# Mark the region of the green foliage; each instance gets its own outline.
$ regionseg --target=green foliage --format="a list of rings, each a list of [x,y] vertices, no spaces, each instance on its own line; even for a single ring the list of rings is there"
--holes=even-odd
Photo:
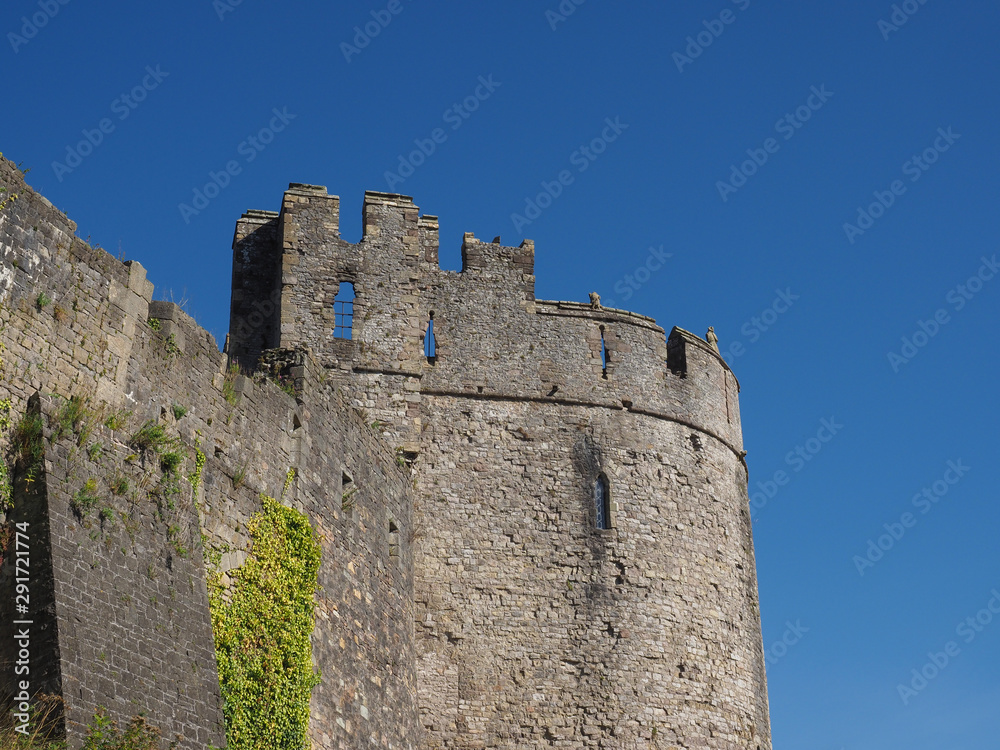
[[[15,426],[11,436],[11,446],[13,454],[20,463],[23,470],[26,482],[34,481],[41,470],[44,456],[44,445],[43,438],[44,424],[40,414],[28,413],[23,416]]]
[[[96,442],[91,444],[87,450],[88,456],[91,461],[95,461],[99,460],[103,452],[103,447],[100,442]]]
[[[6,398],[1,400],[0,401],[0,432],[6,432],[12,425],[10,414],[12,407],[12,403],[11,398]]]
[[[78,435],[78,444],[82,445],[89,437],[93,428],[93,415],[86,405],[86,400],[74,396],[64,402],[57,414],[52,436],[53,441],[58,440],[64,436],[74,434]]]
[[[162,454],[160,458],[162,471],[168,473],[172,473],[176,472],[178,468],[184,460],[184,454],[180,451],[170,451]]]
[[[180,541],[180,528],[176,525],[170,525],[168,528],[168,538],[171,545],[179,557],[186,558],[189,553],[189,549]]]
[[[13,487],[12,476],[6,460],[0,457],[0,513],[4,513],[13,507]]]
[[[312,663],[310,638],[315,622],[315,600],[321,549],[306,516],[262,495],[263,510],[253,516],[248,526],[252,544],[244,566],[228,573],[234,579],[228,600],[218,572],[209,581],[210,602],[229,750],[302,750],[307,747],[310,693],[321,680]]]
[[[297,469],[294,467],[290,467],[287,472],[281,495],[281,499],[284,500],[297,475]]]
[[[195,462],[195,471],[188,477],[193,489],[193,495],[196,495],[200,484],[203,470],[207,459],[205,453],[201,450],[199,445],[196,444],[195,449],[196,453]]]
[[[175,509],[176,505],[176,499],[180,494],[180,482],[176,471],[165,471],[152,495],[156,501],[160,519],[164,521],[164,509],[171,511]]]
[[[271,378],[279,388],[287,394],[293,397],[296,397],[295,385],[294,380],[290,375],[272,375]]]
[[[151,726],[143,716],[133,716],[124,732],[120,731],[116,722],[108,718],[105,707],[99,707],[88,727],[88,732],[82,750],[159,750],[161,733],[159,729]]]
[[[4,513],[13,507],[13,477],[7,461],[4,457],[0,456],[0,513]],[[0,438],[12,425],[10,414],[12,403],[10,398],[0,400]]]
[[[179,404],[175,403],[172,406],[172,410],[175,420],[179,420],[185,416],[187,412],[187,408]]]
[[[119,431],[125,426],[129,417],[131,417],[132,412],[124,409],[119,409],[108,415],[104,422],[105,426],[114,431]]]
[[[234,489],[237,489],[243,485],[246,479],[248,464],[245,463],[235,469],[232,478],[232,485]]]
[[[176,342],[175,335],[172,333],[167,336],[165,343],[168,356],[173,356],[179,354],[181,351]]]
[[[108,506],[103,506],[99,512],[99,517],[102,522],[106,522],[110,526],[114,526],[116,517],[114,510]]]
[[[100,500],[97,494],[97,481],[93,478],[89,478],[81,489],[75,494],[70,503],[70,507],[81,517],[85,517],[99,504]]]
[[[116,475],[109,484],[113,493],[120,496],[127,494],[129,490],[129,480],[123,475]]]
[[[52,302],[52,298],[48,296],[45,292],[40,292],[36,299],[36,304],[39,310],[41,310]]]
[[[128,445],[137,451],[151,451],[155,453],[159,453],[175,445],[177,441],[167,435],[165,426],[150,418],[128,439]]]
[[[223,396],[227,402],[234,406],[237,403],[239,395],[235,388],[236,377],[240,375],[240,368],[237,362],[233,361],[229,363],[223,382],[222,389]]]
[[[161,330],[162,325],[160,320],[156,318],[149,318],[147,322],[149,326],[152,330],[157,331]]]

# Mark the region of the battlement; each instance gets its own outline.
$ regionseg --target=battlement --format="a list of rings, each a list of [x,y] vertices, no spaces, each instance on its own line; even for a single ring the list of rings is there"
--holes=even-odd
[[[534,241],[525,239],[517,248],[502,245],[498,240],[489,243],[475,238],[474,233],[464,233],[461,251],[463,273],[472,269],[507,272],[512,271],[531,276],[534,272]]]
[[[256,316],[258,340],[245,345],[246,320],[234,314],[230,351],[241,360],[251,360],[268,348],[306,348],[346,383],[378,374],[414,378],[413,394],[448,393],[491,395],[496,398],[556,399],[620,409],[624,406],[703,426],[738,451],[742,450],[737,400],[740,387],[728,366],[707,342],[677,327],[669,336],[651,317],[590,303],[535,300],[535,243],[528,238],[515,247],[479,239],[470,231],[461,238],[462,269],[459,273],[441,270],[438,263],[439,227],[437,216],[421,216],[411,196],[372,191],[363,194],[364,238],[355,245],[342,240],[336,223],[340,201],[321,187],[293,184],[285,194],[280,217],[255,211],[254,235],[264,236],[275,226],[272,251],[257,251],[260,262],[247,262],[247,236],[234,255],[234,306],[252,286],[255,300],[274,298],[280,323],[261,336],[268,322],[260,311]],[[418,427],[414,414],[396,408],[384,421],[399,430],[399,438],[412,448]],[[351,284],[354,295],[348,308],[337,298],[344,284]]]

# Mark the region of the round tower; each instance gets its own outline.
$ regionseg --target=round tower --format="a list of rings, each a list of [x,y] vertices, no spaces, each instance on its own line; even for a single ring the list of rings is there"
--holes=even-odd
[[[400,530],[402,543],[412,545],[419,704],[426,748],[710,748],[771,750],[755,569],[736,379],[717,351],[702,339],[676,327],[667,333],[650,318],[592,303],[537,301],[534,291],[534,243],[510,247],[464,235],[461,272],[439,269],[437,218],[422,216],[408,196],[366,192],[363,240],[351,245],[339,237],[339,201],[322,188],[297,185],[286,192],[281,214],[236,239],[273,262],[274,323],[254,347],[306,347],[414,472],[414,528]],[[245,295],[234,272],[234,310],[248,311],[249,289],[266,290],[270,282],[247,276]],[[348,337],[335,296],[342,283],[352,283],[355,295]]]

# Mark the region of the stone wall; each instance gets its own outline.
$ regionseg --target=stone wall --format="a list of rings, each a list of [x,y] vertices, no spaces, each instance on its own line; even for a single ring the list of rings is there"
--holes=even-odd
[[[703,339],[676,327],[669,334],[647,317],[592,304],[535,300],[532,241],[513,248],[463,236],[461,272],[439,269],[437,217],[423,217],[408,196],[366,192],[363,239],[354,245],[339,238],[339,199],[317,186],[292,185],[283,197],[274,247],[282,252],[279,336],[271,345],[307,348],[356,405],[375,415],[387,439],[415,466],[417,481],[415,572],[418,691],[426,748],[517,748],[529,746],[633,748],[666,747],[771,748],[765,678],[736,379],[720,356]],[[335,293],[344,280],[356,286],[351,340],[333,337]],[[603,472],[612,492],[613,529],[595,529],[594,483]],[[424,336],[433,318],[437,356],[424,356]]]
[[[726,446],[696,430],[668,421],[611,409],[541,405],[524,401],[437,397],[427,407],[435,413],[421,453],[419,522],[428,528],[417,549],[418,668],[422,721],[440,747],[693,747],[748,748],[769,747],[758,607],[742,464]],[[596,529],[593,486],[602,472],[610,483],[613,529]]]
[[[360,243],[340,239],[339,199],[318,186],[291,184],[277,212],[249,211],[236,224],[228,354],[175,304],[156,301],[140,264],[121,262],[74,237],[75,226],[27,186],[13,164],[0,159],[0,183],[20,196],[0,212],[0,399],[9,397],[11,420],[35,408],[46,424],[44,467],[32,484],[15,475],[15,507],[7,520],[30,519],[33,534],[33,689],[61,695],[70,747],[78,747],[87,721],[102,704],[121,722],[141,711],[186,749],[221,741],[222,719],[205,583],[209,570],[230,571],[246,560],[249,522],[265,493],[305,513],[319,535],[322,551],[312,656],[323,677],[312,696],[310,735],[317,748],[710,748],[770,750],[766,687],[736,379],[719,355],[699,337],[675,327],[668,333],[648,317],[596,305],[535,299],[532,241],[513,248],[464,235],[460,273],[438,268],[438,223],[405,196],[366,192]],[[0,568],[0,701],[11,696],[12,572],[9,557]],[[175,478],[135,440],[137,429],[158,423],[184,456]],[[351,337],[334,337],[336,290],[346,280],[356,287]],[[604,480],[610,492],[610,528],[598,528],[594,485]],[[67,403],[83,406],[85,417],[65,428]],[[437,356],[425,356],[425,334],[433,318]]]
[[[414,660],[412,477],[366,416],[349,406],[324,368],[315,367],[305,352],[291,352],[298,399],[261,374],[230,371],[214,339],[174,304],[152,301],[153,288],[139,263],[124,263],[74,237],[75,225],[27,186],[13,164],[0,158],[0,183],[19,196],[0,213],[0,398],[10,397],[12,421],[25,413],[35,393],[46,424],[44,472],[26,493],[18,491],[9,521],[29,516],[36,520],[32,613],[38,621],[31,662],[33,690],[62,695],[70,747],[79,747],[88,720],[101,704],[121,723],[140,712],[185,749],[224,741],[206,589],[206,559],[217,555],[222,571],[239,566],[247,556],[247,521],[261,506],[262,492],[306,513],[320,537],[322,553],[312,654],[323,680],[313,693],[310,733],[316,748],[364,747],[414,748],[418,742]],[[160,459],[135,447],[134,433],[149,420],[164,427],[183,455],[176,495],[164,502]],[[0,570],[0,702],[11,697],[12,568],[9,556]],[[272,218],[255,216],[233,245],[246,248],[246,236],[260,231],[259,255],[247,255],[246,264],[265,263]],[[252,327],[258,322],[250,305],[273,279],[263,272],[234,307]],[[84,400],[87,418],[66,435],[57,425],[70,396]],[[261,347],[268,341],[250,335],[240,345]],[[277,323],[277,315],[264,311],[263,330]],[[94,498],[86,514],[73,508],[90,495]],[[102,425],[114,413],[122,423],[113,431]],[[206,457],[198,474],[199,452]]]
[[[82,430],[55,438],[65,400],[44,396],[39,407],[46,424],[45,505],[51,543],[49,562],[55,584],[55,621],[66,723],[71,738],[84,733],[97,705],[105,706],[114,717],[126,719],[141,712],[183,747],[201,748],[224,745],[219,691],[197,514],[192,507],[191,485],[181,477],[175,477],[176,496],[166,489],[158,457],[149,454],[128,459],[134,452],[125,439],[97,423],[89,434]],[[25,506],[18,504],[15,522]],[[32,655],[42,659],[43,650]]]

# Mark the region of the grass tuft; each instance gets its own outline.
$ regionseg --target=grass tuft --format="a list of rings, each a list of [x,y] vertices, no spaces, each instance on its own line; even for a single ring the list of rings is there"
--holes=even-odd
[[[175,445],[176,441],[168,436],[165,426],[150,418],[128,439],[128,445],[136,451],[150,451],[156,453],[160,453]]]

